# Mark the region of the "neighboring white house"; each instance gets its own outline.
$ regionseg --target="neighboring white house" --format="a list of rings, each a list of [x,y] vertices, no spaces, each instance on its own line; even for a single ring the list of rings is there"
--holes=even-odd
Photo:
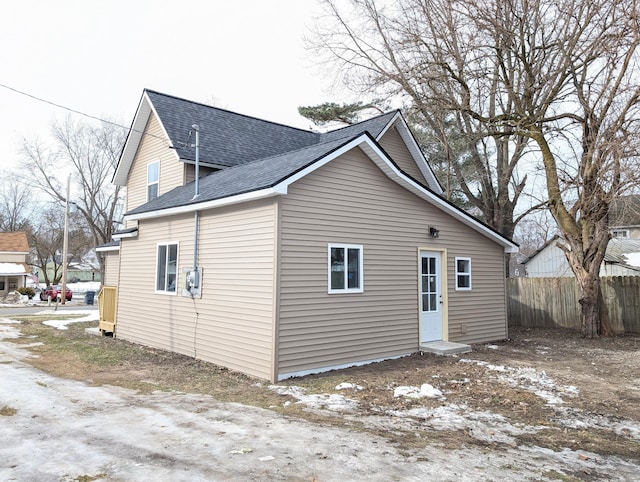
[[[612,238],[619,239],[640,239],[640,195],[630,195],[618,198],[611,206],[609,216],[610,222],[609,222]]]
[[[27,257],[29,253],[29,249],[27,237],[25,232],[21,231],[19,232],[6,232],[0,233],[0,298],[17,289],[24,286],[26,278],[29,273],[29,268],[27,264]]]
[[[600,276],[640,276],[640,239],[625,238],[612,238],[608,245],[604,261],[600,270]],[[524,261],[528,277],[570,277],[574,276],[563,251],[557,246],[557,242],[563,239],[555,235],[550,241]]]

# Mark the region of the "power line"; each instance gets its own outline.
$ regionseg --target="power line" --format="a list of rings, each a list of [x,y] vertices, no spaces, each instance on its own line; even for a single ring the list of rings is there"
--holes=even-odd
[[[19,94],[28,97],[37,101],[51,105],[55,107],[63,109],[73,113],[87,117],[98,121],[116,126],[125,129],[129,130],[129,127],[124,126],[115,122],[100,118],[96,116],[82,112],[77,110],[34,95],[20,90],[4,84],[0,83],[0,87],[1,87]]]
[[[107,124],[124,129],[130,132],[136,132],[141,134],[144,136],[148,136],[167,142],[166,138],[152,134],[148,132],[141,131],[122,125],[118,123],[95,116],[57,103],[20,90],[10,86],[0,83],[0,87],[30,98],[39,102],[45,103],[50,105],[70,112],[76,114]]]

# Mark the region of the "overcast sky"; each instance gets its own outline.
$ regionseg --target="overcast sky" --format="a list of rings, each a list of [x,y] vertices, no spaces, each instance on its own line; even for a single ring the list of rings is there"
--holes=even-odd
[[[0,114],[0,163],[3,167],[17,163],[21,157],[18,151],[22,138],[47,137],[51,119],[65,117],[68,112],[10,90],[7,86],[93,116],[115,118],[126,126],[130,125],[143,89],[147,88],[197,101],[208,102],[214,99],[218,106],[246,114],[307,129],[311,124],[297,114],[297,106],[343,100],[338,92],[330,93],[331,79],[323,78],[310,53],[303,48],[303,37],[320,11],[315,0],[184,0],[180,1],[158,0],[21,0],[4,3],[0,10]]]

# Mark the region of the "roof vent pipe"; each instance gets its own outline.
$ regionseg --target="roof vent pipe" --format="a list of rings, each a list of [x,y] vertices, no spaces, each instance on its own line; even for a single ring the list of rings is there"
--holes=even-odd
[[[193,123],[192,128],[195,132],[195,188],[194,199],[199,196],[199,147],[200,149],[199,142],[199,126]]]

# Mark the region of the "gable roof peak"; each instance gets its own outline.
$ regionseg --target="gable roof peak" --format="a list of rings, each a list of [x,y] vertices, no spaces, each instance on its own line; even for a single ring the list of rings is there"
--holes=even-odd
[[[0,252],[27,253],[29,252],[29,247],[26,232],[22,231],[16,231],[12,232],[0,232]]]

